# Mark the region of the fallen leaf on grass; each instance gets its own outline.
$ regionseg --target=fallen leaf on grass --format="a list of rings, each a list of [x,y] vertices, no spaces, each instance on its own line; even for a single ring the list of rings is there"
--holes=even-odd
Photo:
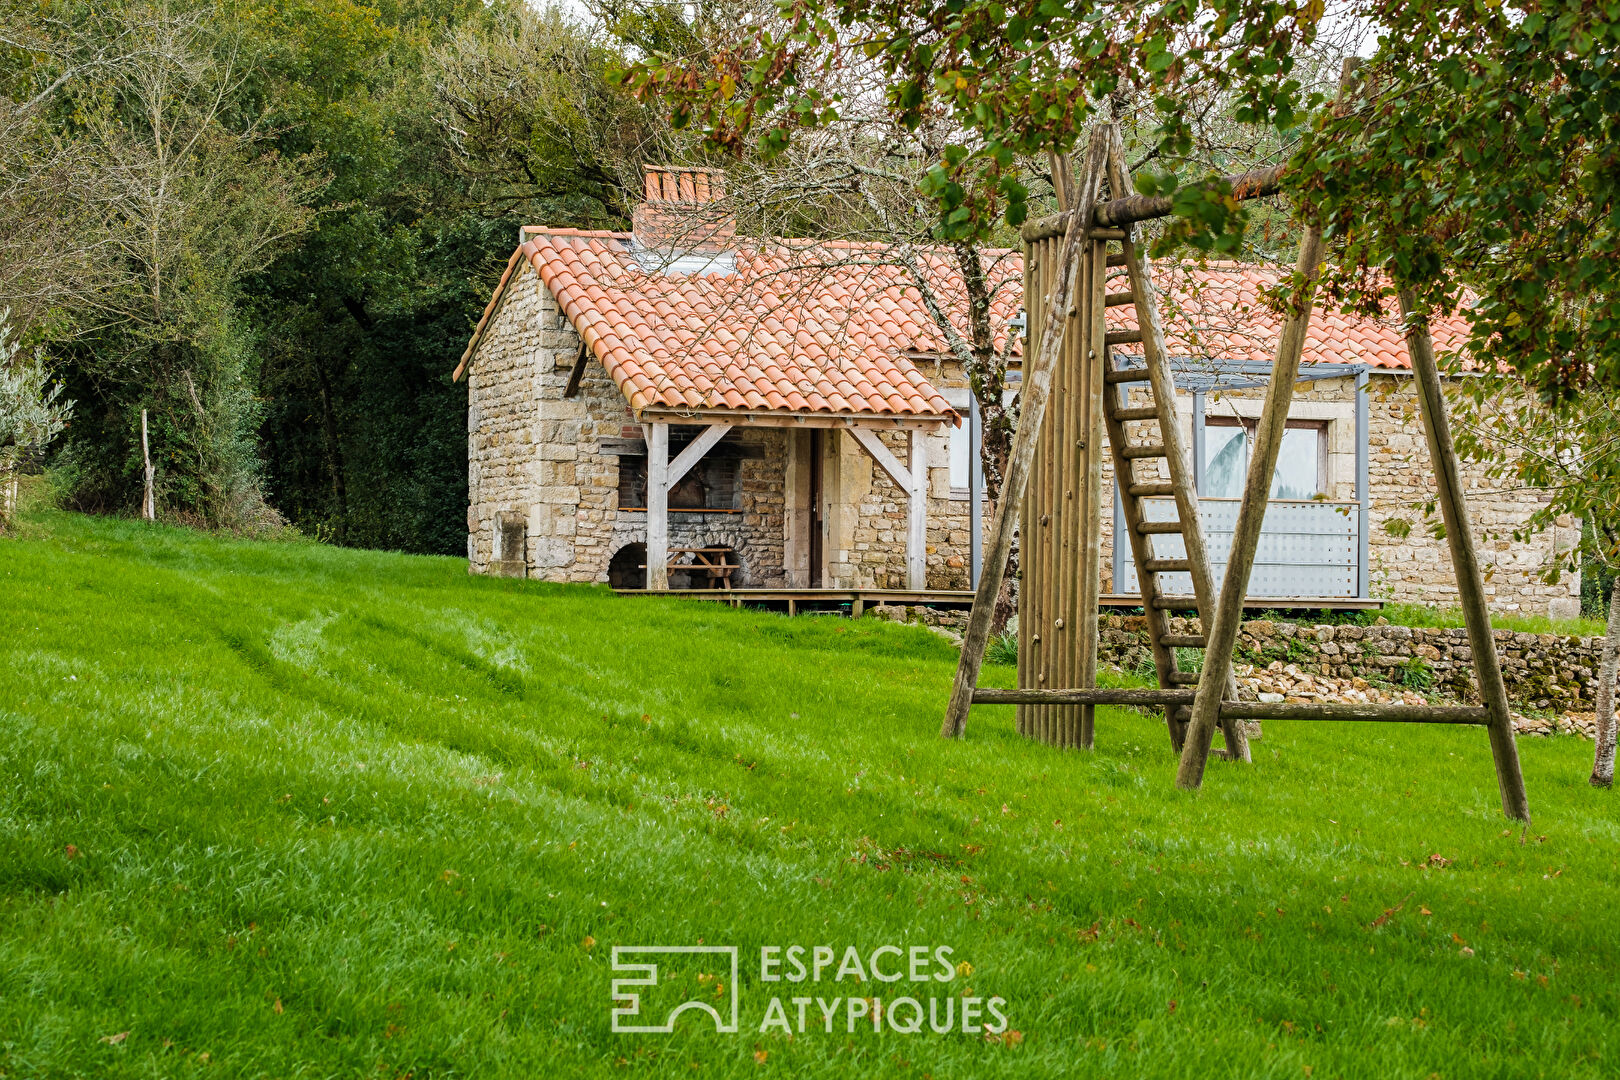
[[[1405,904],[1412,894],[1410,892],[1401,902],[1391,908],[1385,909],[1383,913],[1369,925],[1369,930],[1378,928],[1386,923],[1392,915],[1403,909]]]
[[[67,844],[65,847],[65,854],[67,859],[71,860],[79,856],[79,851],[75,845],[71,844]]]
[[[753,1055],[755,1062],[762,1065],[767,1061],[768,1055],[768,1051],[761,1049],[756,1049]]]
[[[284,1008],[281,1000],[278,998],[274,1000],[273,1011],[278,1015],[283,1014]]]
[[[100,1042],[110,1045],[118,1045],[123,1043],[128,1037],[130,1033],[129,1030],[115,1034],[101,1037]]]

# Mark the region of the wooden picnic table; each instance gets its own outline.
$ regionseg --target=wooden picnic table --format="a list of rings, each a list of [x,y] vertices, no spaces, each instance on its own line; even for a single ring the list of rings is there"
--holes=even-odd
[[[703,571],[711,583],[710,587],[728,590],[732,588],[731,577],[734,571],[740,568],[740,564],[730,562],[727,557],[734,552],[728,547],[671,547],[669,551],[670,557],[666,568],[671,571],[678,570],[690,572]],[[690,562],[681,562],[681,557],[688,555],[693,558]]]

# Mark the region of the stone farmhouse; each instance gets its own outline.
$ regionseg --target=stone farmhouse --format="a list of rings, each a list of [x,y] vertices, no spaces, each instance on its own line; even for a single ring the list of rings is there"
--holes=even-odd
[[[527,226],[454,374],[469,378],[469,570],[627,588],[897,589],[917,595],[970,589],[975,579],[979,525],[989,523],[977,476],[977,417],[961,364],[934,320],[931,305],[967,337],[966,290],[945,252],[899,253],[868,245],[738,237],[717,172],[650,168],[630,234]],[[1312,607],[1377,597],[1445,606],[1457,602],[1446,544],[1424,527],[1421,506],[1433,490],[1403,339],[1394,323],[1319,310],[1313,322],[1250,593]],[[1279,322],[1264,300],[1278,272],[1249,264],[1156,267],[1179,391],[1178,407],[1194,453],[1206,537],[1219,576]],[[1578,612],[1579,580],[1543,584],[1539,573],[1556,547],[1574,542],[1576,522],[1519,544],[1510,535],[1537,505],[1536,491],[1490,491],[1476,471],[1470,503],[1496,609],[1566,617]],[[1015,251],[991,258],[992,324],[1016,367],[1022,320],[1023,261]],[[1115,560],[1105,521],[1106,598],[1136,592],[1129,554]],[[1466,329],[1458,318],[1433,325],[1438,348],[1460,348]],[[1134,311],[1109,309],[1110,328],[1134,328]]]

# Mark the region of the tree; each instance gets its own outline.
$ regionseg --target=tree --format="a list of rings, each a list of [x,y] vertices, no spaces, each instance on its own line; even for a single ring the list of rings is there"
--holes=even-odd
[[[1317,38],[1327,13],[1324,1],[1182,0],[1143,6],[954,0],[918,5],[879,5],[866,0],[790,0],[783,31],[763,21],[700,63],[670,55],[649,56],[633,73],[637,90],[669,99],[679,122],[695,122],[712,145],[780,153],[798,133],[835,122],[848,102],[813,79],[857,54],[877,58],[890,81],[884,104],[897,123],[912,127],[938,107],[978,140],[949,146],[929,175],[942,237],[980,236],[998,217],[1017,225],[1028,213],[1028,190],[1016,173],[1019,156],[1069,151],[1079,133],[1123,87],[1151,99],[1153,170],[1137,174],[1143,191],[1171,195],[1176,217],[1158,250],[1180,243],[1219,253],[1239,250],[1251,215],[1214,176],[1178,172],[1194,142],[1183,104],[1190,95],[1217,94],[1236,123],[1267,127],[1301,142],[1282,178],[1292,200],[1336,238],[1324,295],[1351,306],[1376,310],[1394,287],[1414,289],[1425,307],[1469,315],[1476,352],[1506,363],[1547,394],[1566,395],[1591,380],[1620,386],[1620,81],[1620,11],[1573,1],[1363,0],[1335,14],[1369,20],[1380,35],[1360,89],[1333,116],[1317,108],[1323,97],[1297,77],[1296,57]]]
[[[24,354],[20,342],[15,339],[9,309],[0,313],[0,526],[4,525],[14,511],[16,496],[16,471],[27,455],[41,453],[66,426],[72,415],[73,402],[61,400],[62,386],[51,381],[40,348]]]
[[[1580,542],[1554,554],[1544,571],[1550,581],[1584,566],[1614,570],[1620,567],[1620,392],[1591,388],[1569,402],[1549,404],[1528,393],[1515,375],[1495,374],[1466,377],[1455,405],[1458,453],[1484,464],[1489,478],[1510,487],[1534,488],[1546,498],[1514,535],[1520,541],[1575,518],[1584,522]],[[1591,784],[1605,788],[1613,785],[1616,745],[1616,681],[1620,666],[1620,588],[1614,588],[1610,598],[1596,694],[1596,748]]]

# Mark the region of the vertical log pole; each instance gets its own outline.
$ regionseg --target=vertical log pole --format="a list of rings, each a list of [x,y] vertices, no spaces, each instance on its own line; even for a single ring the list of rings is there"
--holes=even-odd
[[[665,422],[656,422],[649,425],[647,433],[648,462],[647,509],[648,518],[646,551],[647,561],[647,589],[660,591],[668,589],[668,564],[669,552],[668,507],[669,425]]]
[[[1220,701],[1232,675],[1233,654],[1241,621],[1243,604],[1269,499],[1270,490],[1297,377],[1322,259],[1322,235],[1320,227],[1307,226],[1295,271],[1298,290],[1280,336],[1271,379],[1258,424],[1243,495],[1230,546],[1229,560],[1210,624],[1203,628],[1206,636],[1205,657],[1176,779],[1178,787],[1194,789],[1200,787],[1215,727],[1219,721]],[[1239,730],[1242,722],[1234,722],[1226,731]]]
[[[1060,348],[1067,308],[1077,274],[1082,242],[1091,225],[1076,213],[1069,218],[1057,267],[1057,276],[1048,299],[1039,347],[1027,364],[1021,392],[1020,420],[1001,497],[996,510],[990,543],[964,640],[950,702],[941,727],[941,737],[954,738],[963,734],[989,634],[994,602],[1003,579],[1015,524],[1014,513],[1024,493],[1038,435],[1044,421],[1053,368]],[[1106,153],[1106,144],[1099,144],[1094,134],[1089,154]]]
[[[909,468],[910,488],[908,492],[907,567],[908,589],[920,592],[926,590],[926,540],[928,480],[926,431],[914,428],[909,434]]]
[[[1089,240],[1082,241],[1074,288],[1067,306],[1063,345],[1054,374],[1051,404],[1040,456],[1045,476],[1041,488],[1047,501],[1042,519],[1049,542],[1029,587],[1042,595],[1045,612],[1042,634],[1050,643],[1046,689],[1073,687],[1074,636],[1073,603],[1074,562],[1073,441],[1071,431],[1073,423],[1078,326],[1077,309],[1084,306],[1089,293]],[[1049,153],[1054,188],[1060,212],[1074,209],[1079,200],[1069,158]],[[1041,711],[1049,720],[1044,740],[1050,743],[1067,747],[1075,709],[1071,706],[1050,706]]]
[[[1484,593],[1484,587],[1447,414],[1426,315],[1418,311],[1413,292],[1402,289],[1399,299],[1437,490],[1459,594],[1482,700],[1489,712],[1487,728],[1496,769],[1503,811],[1508,817],[1529,823],[1530,813],[1508,707],[1508,702]]]
[[[1087,466],[1083,482],[1083,573],[1079,595],[1080,687],[1095,688],[1099,647],[1099,607],[1103,567],[1101,551],[1103,441],[1103,411],[1105,337],[1106,243],[1094,242],[1091,246],[1092,269],[1091,314],[1087,345],[1083,355],[1083,425],[1079,436],[1084,442]],[[1084,705],[1080,709],[1078,745],[1087,750],[1094,748],[1095,705]]]
[[[141,415],[142,446],[144,470],[144,483],[142,513],[143,518],[148,521],[155,521],[154,472],[150,456],[148,430],[148,411],[143,409]]]

